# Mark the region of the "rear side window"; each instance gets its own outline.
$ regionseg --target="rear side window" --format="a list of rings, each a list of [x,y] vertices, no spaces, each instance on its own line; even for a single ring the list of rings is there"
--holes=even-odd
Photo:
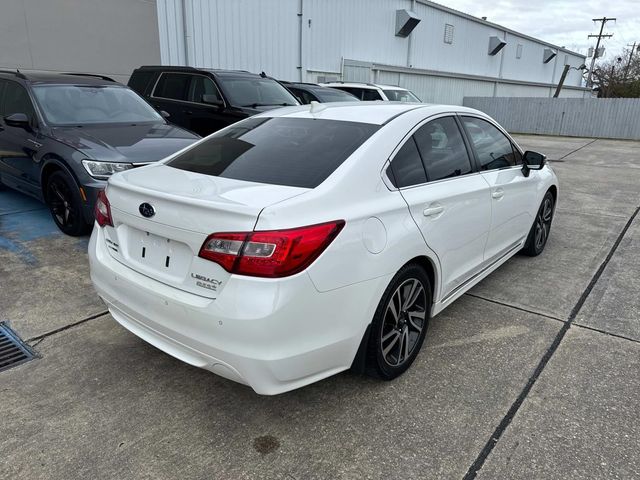
[[[429,181],[434,181],[467,174],[472,171],[471,163],[460,131],[454,117],[444,117],[429,122],[417,130],[414,135],[419,150],[425,165]]]
[[[153,94],[154,97],[185,101],[188,97],[188,90],[191,78],[191,75],[179,73],[162,73]]]
[[[132,89],[142,95],[144,95],[146,91],[147,87],[154,76],[156,72],[144,71],[135,71],[129,80],[128,85]]]
[[[488,170],[505,168],[517,165],[519,160],[514,152],[514,149],[509,139],[498,129],[490,123],[484,120],[473,117],[461,117],[470,138],[480,164],[480,170]]]
[[[394,157],[388,170],[390,180],[396,188],[401,188],[426,183],[427,179],[425,172],[415,141],[413,137],[407,140]]]
[[[314,188],[320,184],[380,127],[372,124],[316,119],[275,117],[271,118],[250,118],[210,136],[204,141],[168,162],[171,167],[203,174],[253,182],[308,188]]]

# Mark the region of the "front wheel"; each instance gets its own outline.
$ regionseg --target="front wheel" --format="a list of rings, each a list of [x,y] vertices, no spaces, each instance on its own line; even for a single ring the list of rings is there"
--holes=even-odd
[[[429,319],[431,303],[431,289],[428,277],[423,268],[418,265],[411,264],[402,268],[396,275],[387,288],[380,301],[372,322],[371,333],[369,340],[367,362],[367,374],[387,380],[396,378],[409,368],[417,356],[425,337]]]
[[[71,236],[79,236],[88,232],[91,226],[85,222],[82,212],[82,201],[77,187],[74,181],[68,175],[61,171],[56,171],[49,176],[46,185],[46,200],[53,219],[60,230],[64,233]]]
[[[529,256],[536,256],[543,252],[546,245],[550,232],[554,209],[554,198],[551,192],[547,192],[544,197],[538,211],[534,222],[528,235],[525,245],[521,252]]]

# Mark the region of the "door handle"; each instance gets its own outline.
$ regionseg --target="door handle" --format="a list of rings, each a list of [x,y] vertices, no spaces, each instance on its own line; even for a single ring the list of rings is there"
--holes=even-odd
[[[184,113],[187,115],[192,115],[193,113],[192,111],[188,110],[183,110],[183,114]]]
[[[499,199],[503,197],[504,195],[504,190],[500,188],[499,188],[495,190],[494,190],[491,195],[493,199]]]
[[[435,205],[425,208],[423,211],[423,215],[426,216],[436,216],[440,214],[444,211],[444,207],[441,205]]]

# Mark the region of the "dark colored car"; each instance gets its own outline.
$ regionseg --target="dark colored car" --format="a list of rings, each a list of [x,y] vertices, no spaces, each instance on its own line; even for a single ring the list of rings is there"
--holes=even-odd
[[[243,71],[201,69],[190,67],[158,66],[143,66],[133,71],[128,83],[129,87],[135,90],[159,110],[169,113],[169,121],[204,136],[214,132],[243,119],[269,109],[298,104],[294,96],[276,80],[264,74],[255,74]]]
[[[303,104],[308,104],[312,101],[316,101],[321,103],[334,102],[346,102],[359,101],[360,99],[350,93],[337,89],[325,87],[312,83],[290,82],[283,82],[281,83]]]
[[[107,77],[84,74],[72,74],[8,71],[0,71],[0,183],[37,198],[47,204],[58,227],[68,235],[80,235],[88,232],[93,224],[93,207],[99,190],[103,189],[109,176],[113,173],[157,161],[191,144],[199,138],[196,134],[171,125],[143,99],[133,91]]]

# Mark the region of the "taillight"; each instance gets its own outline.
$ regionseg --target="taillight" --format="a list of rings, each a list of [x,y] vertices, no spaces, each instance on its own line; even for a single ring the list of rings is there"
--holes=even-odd
[[[343,220],[292,229],[268,231],[260,231],[237,233],[218,233],[210,235],[205,241],[200,251],[199,256],[217,263],[231,273],[251,276],[275,278],[289,276],[304,270],[325,250],[346,224]]]
[[[104,190],[100,190],[98,193],[97,198],[95,205],[94,212],[94,216],[99,226],[103,227],[106,225],[113,226],[111,214],[109,201]]]

